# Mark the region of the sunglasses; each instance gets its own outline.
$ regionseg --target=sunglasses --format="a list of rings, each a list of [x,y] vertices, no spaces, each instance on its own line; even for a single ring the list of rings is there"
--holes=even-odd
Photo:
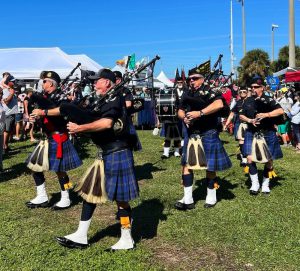
[[[203,77],[190,77],[189,80],[192,81],[196,81],[202,78]]]
[[[243,90],[239,91],[239,93],[247,93],[247,91],[246,90]]]
[[[43,80],[44,85],[47,81],[48,83],[48,80]]]
[[[252,86],[250,87],[256,89],[262,87],[260,86]]]

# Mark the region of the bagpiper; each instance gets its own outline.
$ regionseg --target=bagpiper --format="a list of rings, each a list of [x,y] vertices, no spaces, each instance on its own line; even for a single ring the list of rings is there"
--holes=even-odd
[[[69,195],[69,189],[73,187],[68,176],[67,171],[74,169],[83,164],[69,138],[68,132],[66,127],[67,121],[62,117],[56,117],[48,116],[47,112],[52,108],[56,108],[63,103],[68,102],[66,97],[60,90],[59,85],[61,80],[59,75],[53,71],[47,71],[44,76],[43,83],[43,93],[34,93],[29,100],[39,108],[34,110],[31,116],[31,120],[34,121],[35,117],[39,116],[39,122],[42,126],[43,132],[46,136],[46,140],[41,140],[40,142],[26,161],[27,165],[32,171],[32,175],[35,182],[37,192],[37,196],[25,204],[28,208],[49,207],[48,197],[46,191],[44,171],[52,171],[56,173],[61,189],[61,200],[52,206],[52,210],[61,210],[70,207],[71,203]]]
[[[219,137],[218,130],[217,132],[219,112],[224,108],[224,102],[221,93],[215,92],[208,87],[203,85],[204,81],[204,77],[200,69],[197,67],[189,71],[188,78],[190,87],[188,91],[183,94],[179,108],[178,115],[184,122],[187,126],[188,130],[188,136],[184,143],[182,158],[182,181],[184,188],[184,195],[182,199],[176,202],[175,208],[179,210],[185,210],[195,208],[193,197],[193,170],[206,169],[207,189],[207,194],[204,206],[206,208],[214,207],[217,202],[216,190],[219,186],[217,180],[216,172],[230,168],[232,165]]]
[[[255,76],[252,80],[251,86],[253,91],[253,96],[245,100],[240,115],[240,119],[248,124],[248,128],[245,132],[243,152],[247,159],[249,169],[249,173],[251,181],[250,194],[255,195],[259,194],[260,184],[257,171],[256,162],[264,164],[263,177],[261,188],[261,192],[264,194],[270,194],[270,186],[269,188],[270,179],[276,176],[273,169],[273,160],[279,159],[283,157],[279,142],[276,133],[275,125],[280,119],[284,112],[280,105],[276,101],[275,99],[264,93],[264,84],[262,78],[259,76]]]

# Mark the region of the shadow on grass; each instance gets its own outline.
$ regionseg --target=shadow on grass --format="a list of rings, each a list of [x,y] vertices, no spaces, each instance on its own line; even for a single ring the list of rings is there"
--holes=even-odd
[[[13,165],[0,175],[0,183],[3,182],[11,180],[16,178],[24,174],[24,173],[28,174],[32,173],[31,172],[27,167],[25,163],[21,163]]]
[[[136,177],[138,181],[142,180],[146,180],[153,179],[153,177],[152,173],[154,172],[161,171],[165,171],[165,169],[160,168],[156,166],[153,165],[156,163],[146,163],[142,165],[135,166]]]
[[[219,178],[218,177],[218,182],[220,186],[218,190],[217,191],[217,198],[218,202],[222,201],[223,200],[231,200],[235,198],[236,196],[231,191],[238,187],[238,184],[232,184],[225,179],[225,177],[221,179]],[[195,181],[196,188],[193,192],[193,196],[195,203],[201,200],[205,200],[206,199],[207,191],[207,180],[208,179],[205,178],[198,180]]]
[[[157,230],[159,221],[166,220],[167,216],[163,214],[164,206],[158,199],[152,199],[141,202],[142,203],[133,209],[133,220],[132,231],[133,239],[138,243],[142,239],[150,239],[154,238],[157,234]],[[107,236],[118,237],[120,236],[120,224],[116,223],[111,225],[100,231],[89,240],[90,243],[95,243]]]
[[[271,189],[277,186],[281,186],[283,184],[280,182],[285,180],[285,178],[284,177],[278,176],[270,180],[270,189]],[[248,190],[251,186],[251,182],[250,175],[249,175],[245,183],[245,184]],[[261,180],[263,180],[263,170],[258,170],[258,177],[260,181]],[[261,185],[261,181],[260,182]]]

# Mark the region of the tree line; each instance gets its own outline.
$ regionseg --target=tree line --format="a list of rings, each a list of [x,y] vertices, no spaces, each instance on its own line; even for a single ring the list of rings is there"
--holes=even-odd
[[[273,73],[284,69],[289,66],[289,46],[284,46],[279,50],[278,59],[272,62],[270,60],[268,53],[261,49],[254,49],[247,52],[245,56],[241,59],[240,64],[237,69],[239,75],[238,78],[238,83],[241,85],[248,85],[251,83],[251,79],[255,74],[259,75],[263,78],[267,77],[268,75],[272,75]],[[295,46],[296,67],[300,67],[300,46]]]

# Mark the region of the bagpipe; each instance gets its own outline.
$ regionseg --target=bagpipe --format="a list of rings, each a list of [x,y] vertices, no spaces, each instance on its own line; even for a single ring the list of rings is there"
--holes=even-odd
[[[81,63],[78,63],[65,79],[62,81],[60,85],[63,86],[64,86],[71,76],[74,74],[75,70],[81,66]]]
[[[74,122],[78,124],[84,124],[92,122],[99,119],[99,114],[101,110],[102,106],[114,100],[116,97],[122,95],[123,87],[132,80],[133,77],[135,77],[149,66],[154,64],[161,57],[157,56],[147,63],[139,67],[135,70],[125,73],[121,82],[106,92],[106,94],[102,96],[94,95],[88,98],[88,102],[83,106],[79,104],[79,105],[72,103],[65,103],[61,105],[60,110],[62,114],[70,121]],[[118,130],[120,129],[115,130],[115,128],[121,127],[125,127],[122,119],[118,119],[116,123],[117,126],[114,128],[115,132],[122,132]],[[140,105],[136,106],[139,107]]]
[[[128,108],[129,114],[133,114],[141,111],[144,110],[145,99],[138,96],[135,96],[134,94],[133,98],[132,105],[129,109]]]
[[[220,54],[218,58],[210,72],[206,75],[204,79],[204,84],[202,85],[204,85],[208,84],[208,86],[210,82],[214,76],[222,74],[222,66],[221,62],[222,60],[223,54]],[[219,69],[216,68],[219,66]]]

